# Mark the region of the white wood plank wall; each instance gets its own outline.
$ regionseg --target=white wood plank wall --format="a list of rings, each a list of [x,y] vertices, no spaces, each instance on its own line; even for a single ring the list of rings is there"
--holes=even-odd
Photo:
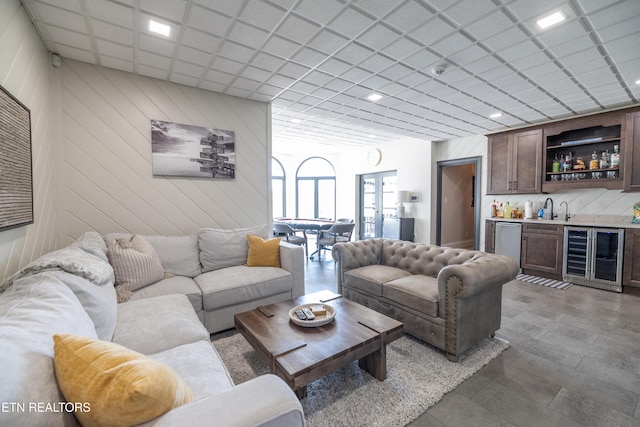
[[[267,223],[269,219],[268,204],[268,157],[270,150],[268,131],[270,120],[268,104],[246,100],[84,63],[63,59],[61,83],[64,144],[64,193],[65,205],[64,220],[69,240],[77,237],[89,229],[104,233],[118,231],[145,234],[180,235],[193,233],[202,227],[225,228],[244,227]],[[236,178],[231,180],[220,179],[156,177],[152,175],[150,119],[154,119],[235,131],[236,140]]]
[[[60,217],[57,213],[57,175],[56,164],[57,152],[61,147],[56,140],[55,135],[58,131],[55,118],[55,81],[57,74],[52,68],[50,56],[40,39],[19,0],[1,0],[0,5],[0,84],[30,109],[31,116],[33,185],[34,189],[34,224],[0,232],[0,282],[19,269],[43,254],[56,248],[62,237]]]

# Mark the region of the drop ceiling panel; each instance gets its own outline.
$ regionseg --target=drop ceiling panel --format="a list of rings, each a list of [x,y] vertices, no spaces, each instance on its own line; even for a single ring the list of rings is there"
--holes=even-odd
[[[491,0],[236,0],[59,0],[55,1],[21,0],[47,48],[68,58],[273,104],[273,139],[311,139],[327,143],[327,136],[344,144],[363,145],[375,143],[366,135],[377,132],[387,138],[406,136],[437,140],[481,132],[489,132],[616,107],[638,104],[640,91],[634,81],[640,80],[640,3],[636,0],[546,0],[542,2],[526,0],[495,1]],[[559,9],[569,17],[566,22],[544,31],[536,27],[535,19]],[[150,34],[147,21],[153,17],[172,26],[169,38]],[[366,100],[367,95],[375,90],[385,97],[376,103]],[[445,72],[437,77],[431,72],[435,66],[446,66]],[[505,113],[499,120],[487,118],[496,109]],[[293,116],[303,121],[293,127],[288,123]]]

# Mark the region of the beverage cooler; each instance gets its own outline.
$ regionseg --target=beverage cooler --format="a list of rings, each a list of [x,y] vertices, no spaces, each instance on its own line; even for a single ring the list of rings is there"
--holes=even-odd
[[[564,234],[563,280],[576,284],[618,292],[622,292],[622,265],[624,230],[620,229],[566,226]]]

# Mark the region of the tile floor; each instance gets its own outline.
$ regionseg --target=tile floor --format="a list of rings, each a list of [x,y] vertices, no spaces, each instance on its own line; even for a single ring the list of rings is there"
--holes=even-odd
[[[640,426],[640,296],[616,293],[577,286],[562,291],[523,282],[513,281],[503,287],[503,311],[502,326],[496,335],[510,341],[512,347],[433,406],[412,423],[410,427],[439,426],[607,426]],[[325,252],[322,260],[306,261],[306,293],[326,289],[336,291],[335,268],[329,252]]]

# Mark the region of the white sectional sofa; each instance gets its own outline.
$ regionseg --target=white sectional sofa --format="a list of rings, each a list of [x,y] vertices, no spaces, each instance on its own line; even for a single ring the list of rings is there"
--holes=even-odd
[[[280,244],[280,267],[246,267],[248,246],[246,235],[251,234],[266,239],[272,237],[271,227],[265,226],[228,230],[204,228],[194,235],[176,237],[172,236],[143,236],[154,248],[159,256],[165,271],[175,275],[134,291],[131,301],[156,296],[178,293],[186,295],[203,323],[209,332],[213,333],[232,328],[234,324],[233,315],[240,312],[250,310],[260,305],[266,305],[295,298],[304,294],[304,253],[302,247],[284,242]],[[105,236],[107,247],[117,238],[128,238],[132,235],[120,233],[112,233]]]
[[[130,301],[118,305],[113,271],[107,257],[107,245],[100,234],[89,232],[72,245],[39,258],[0,286],[0,392],[0,425],[24,425],[69,426],[78,425],[78,420],[65,401],[55,366],[59,359],[54,357],[54,335],[69,334],[100,343],[116,343],[173,369],[192,392],[193,400],[145,422],[149,426],[204,425],[231,426],[305,426],[304,415],[298,399],[285,383],[274,375],[265,375],[235,386],[210,340],[210,335],[202,320],[211,330],[224,329],[230,322],[223,318],[220,326],[214,326],[218,318],[213,312],[220,309],[233,320],[232,311],[248,305],[252,307],[277,298],[288,298],[302,292],[294,261],[298,247],[289,256],[286,247],[283,265],[291,263],[291,271],[264,271],[263,277],[274,282],[265,286],[269,292],[258,289],[256,274],[245,274],[241,265],[225,267],[201,274],[195,262],[189,264],[194,269],[187,275],[170,278],[138,290]],[[197,238],[151,238],[170,269],[187,272],[187,264],[181,264],[181,258],[187,259],[187,251],[177,245],[169,251],[169,242],[189,243],[190,255],[196,256]],[[99,402],[71,402],[96,410]],[[243,290],[229,291],[231,279]],[[208,295],[221,295],[216,307],[215,297],[209,302]],[[210,292],[203,298],[203,288]],[[217,286],[216,280],[224,280]]]

